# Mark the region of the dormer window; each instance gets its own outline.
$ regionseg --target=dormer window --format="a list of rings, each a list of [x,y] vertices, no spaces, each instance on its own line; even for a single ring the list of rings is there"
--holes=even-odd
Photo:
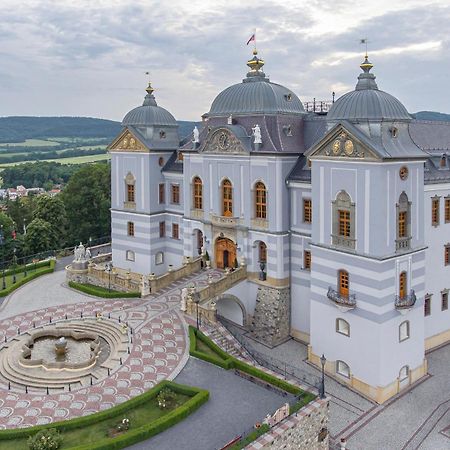
[[[389,132],[390,130],[391,135],[393,138],[397,138],[398,134],[398,128],[394,127],[390,127]]]
[[[293,136],[292,129],[291,125],[285,125],[284,127],[283,125],[283,130],[286,136]]]
[[[178,152],[177,156],[177,160],[179,161],[183,161],[183,154],[184,153]]]
[[[166,132],[164,130],[160,130],[159,134],[160,138],[161,139],[165,139],[166,137]]]
[[[446,154],[443,154],[440,160],[440,167],[442,168],[446,168],[447,164],[447,159]]]
[[[286,100],[287,101],[291,101],[292,99],[292,94],[290,93],[286,94],[284,95],[286,96],[284,96]]]

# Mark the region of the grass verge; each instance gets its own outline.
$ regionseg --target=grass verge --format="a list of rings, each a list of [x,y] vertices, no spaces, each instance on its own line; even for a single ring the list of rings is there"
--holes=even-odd
[[[0,450],[17,450],[28,449],[27,438],[43,429],[54,428],[60,431],[63,441],[60,449],[94,450],[121,449],[151,437],[174,425],[188,416],[209,399],[209,392],[198,388],[182,385],[169,381],[164,381],[145,393],[110,409],[90,415],[51,424],[27,428],[6,430],[0,431]],[[177,400],[180,405],[170,410],[161,410],[158,405],[157,396],[163,388],[168,388],[177,394]],[[108,431],[115,427],[123,418],[127,418],[131,421],[129,430],[115,437],[108,437]]]
[[[23,266],[17,268],[15,272],[16,281],[17,282],[13,283],[14,279],[14,270],[5,271],[5,280],[6,288],[1,290],[0,291],[0,297],[4,297],[8,295],[15,290],[28,282],[40,276],[50,273],[54,271],[55,264],[55,260],[51,260],[47,261],[41,262],[34,267],[34,265],[27,265],[27,273],[25,277],[25,271]],[[0,272],[0,283],[2,283],[2,275]]]
[[[124,292],[113,290],[90,284],[77,283],[69,280],[69,287],[80,291],[87,294],[99,297],[106,298],[136,298],[140,297],[140,292]]]

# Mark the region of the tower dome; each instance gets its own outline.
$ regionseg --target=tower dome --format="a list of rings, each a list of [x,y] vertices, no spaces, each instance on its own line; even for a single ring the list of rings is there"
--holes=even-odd
[[[259,57],[256,48],[253,52],[253,57],[247,63],[250,70],[247,74],[246,78],[240,83],[231,86],[219,93],[212,103],[210,110],[207,114],[208,117],[217,117],[233,115],[278,114],[303,114],[305,113],[302,103],[299,99],[292,91],[285,87],[276,83],[272,83],[261,69],[264,65],[264,61]]]
[[[170,112],[163,108],[157,105],[155,98],[153,94],[154,90],[149,82],[147,89],[146,87],[147,94],[142,105],[133,109],[126,114],[122,121],[122,126],[150,127],[153,126],[177,126],[176,120]]]
[[[352,121],[369,120],[393,120],[398,121],[407,120],[411,120],[411,117],[402,103],[395,97],[383,91],[379,90],[375,80],[375,75],[369,72],[373,66],[368,59],[367,53],[364,61],[360,66],[363,71],[358,77],[358,81],[354,91],[349,92],[338,98],[329,111],[327,118],[333,120],[348,120]]]

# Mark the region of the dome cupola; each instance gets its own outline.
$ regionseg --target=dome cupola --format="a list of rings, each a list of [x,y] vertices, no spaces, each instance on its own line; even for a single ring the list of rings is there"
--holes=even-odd
[[[375,75],[369,72],[373,66],[366,53],[364,62],[360,66],[363,72],[358,77],[358,81],[354,91],[349,92],[340,97],[332,106],[327,116],[328,120],[338,120],[365,121],[369,120],[378,121],[386,120],[391,121],[410,121],[411,117],[402,103],[395,97],[383,91],[379,90],[375,79]]]
[[[253,52],[253,57],[246,63],[250,69],[245,79],[240,83],[231,86],[220,92],[214,100],[209,111],[206,115],[208,117],[222,117],[231,115],[235,116],[242,115],[265,115],[288,114],[305,114],[302,103],[296,95],[289,89],[276,83],[272,83],[262,70],[265,61],[259,57],[256,48]]]

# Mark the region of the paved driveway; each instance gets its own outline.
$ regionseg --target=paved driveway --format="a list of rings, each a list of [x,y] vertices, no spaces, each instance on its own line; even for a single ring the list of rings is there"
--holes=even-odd
[[[212,450],[220,448],[232,439],[250,429],[256,422],[261,421],[269,413],[273,412],[293,396],[285,397],[279,394],[261,387],[234,374],[234,371],[227,371],[213,365],[191,357],[181,373],[176,377],[175,381],[180,383],[207,389],[210,393],[210,399],[194,413],[180,423],[147,441],[136,444],[128,448],[134,450]]]

